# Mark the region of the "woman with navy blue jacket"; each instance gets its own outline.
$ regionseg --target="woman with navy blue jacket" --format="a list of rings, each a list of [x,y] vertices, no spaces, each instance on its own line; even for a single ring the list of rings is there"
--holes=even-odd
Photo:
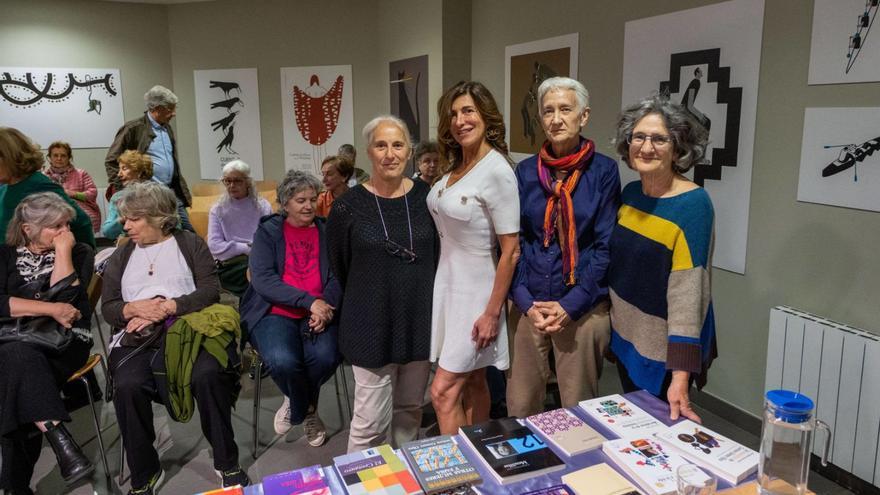
[[[240,304],[243,335],[259,353],[271,376],[286,397],[275,417],[275,431],[283,435],[294,425],[303,423],[306,437],[310,445],[317,447],[324,443],[326,436],[325,427],[316,413],[320,386],[333,375],[340,360],[337,348],[337,331],[334,314],[341,297],[340,286],[330,270],[324,220],[315,216],[317,197],[320,186],[318,179],[306,173],[294,170],[288,172],[276,191],[281,213],[263,217],[255,234],[249,261],[251,282]]]
[[[524,417],[542,412],[547,381],[550,377],[549,352],[553,351],[562,407],[576,406],[579,401],[597,396],[599,377],[610,336],[608,289],[605,275],[609,260],[609,239],[615,224],[620,198],[620,182],[617,164],[613,159],[596,152],[594,142],[579,135],[590,116],[588,92],[579,81],[555,76],[544,81],[538,89],[539,113],[546,139],[538,154],[519,163],[516,170],[521,209],[520,232],[521,253],[509,295],[523,314],[514,333],[513,358],[507,393],[508,412],[511,416]]]

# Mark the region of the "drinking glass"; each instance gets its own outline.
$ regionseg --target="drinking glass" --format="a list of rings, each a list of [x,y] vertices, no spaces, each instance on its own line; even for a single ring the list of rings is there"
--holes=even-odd
[[[717,487],[717,479],[712,475],[705,472],[698,467],[692,464],[683,464],[676,469],[678,491],[678,495],[714,495]]]

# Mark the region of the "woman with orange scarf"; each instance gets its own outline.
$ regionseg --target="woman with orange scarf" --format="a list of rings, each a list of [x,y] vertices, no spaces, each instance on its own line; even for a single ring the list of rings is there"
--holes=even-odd
[[[608,291],[605,274],[608,263],[608,241],[615,224],[620,198],[620,181],[616,161],[596,152],[594,142],[580,136],[581,129],[590,119],[589,94],[580,82],[569,78],[555,77],[544,81],[538,89],[539,113],[546,139],[539,153],[519,163],[516,170],[520,199],[520,234],[521,254],[509,294],[524,316],[520,319],[514,334],[513,357],[507,393],[508,412],[512,416],[525,417],[542,411],[547,381],[551,374],[548,356],[552,348],[563,408],[576,406],[579,401],[597,396],[603,356],[610,338],[610,323],[608,311]]]

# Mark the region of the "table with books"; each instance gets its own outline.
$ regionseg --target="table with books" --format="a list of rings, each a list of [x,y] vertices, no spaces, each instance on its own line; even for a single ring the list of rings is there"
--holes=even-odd
[[[680,464],[693,463],[718,478],[718,491],[755,480],[758,456],[756,452],[688,420],[670,421],[668,405],[644,390],[623,395],[612,395],[581,402],[579,407],[550,411],[521,420],[509,418],[462,428],[458,435],[433,437],[406,444],[397,452],[386,445],[334,458],[333,465],[325,467],[313,466],[265,477],[261,484],[238,491],[215,492],[226,494],[264,495],[297,494],[402,495],[436,493],[511,495],[622,494],[637,493],[664,495],[676,492],[676,469]]]

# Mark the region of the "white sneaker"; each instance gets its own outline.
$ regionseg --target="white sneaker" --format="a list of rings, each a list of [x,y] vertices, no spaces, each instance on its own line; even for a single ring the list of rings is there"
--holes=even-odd
[[[315,411],[310,411],[304,418],[303,428],[308,442],[312,447],[319,447],[326,441],[326,431],[323,423]]]
[[[274,429],[277,434],[282,435],[287,433],[292,427],[290,420],[290,399],[285,396],[282,404],[275,414],[274,421]]]

